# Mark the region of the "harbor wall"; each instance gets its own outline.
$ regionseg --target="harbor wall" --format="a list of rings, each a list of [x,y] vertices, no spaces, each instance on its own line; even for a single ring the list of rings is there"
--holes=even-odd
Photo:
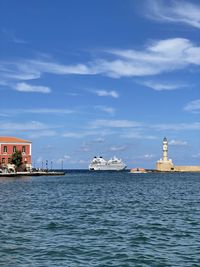
[[[164,162],[158,161],[156,165],[156,170],[162,172],[200,172],[200,166],[178,166],[174,165],[170,162]]]
[[[200,166],[174,166],[174,171],[181,172],[200,172]]]
[[[200,172],[200,166],[177,166],[173,164],[172,160],[168,158],[168,142],[166,136],[163,140],[163,157],[159,160],[156,163],[156,170],[160,172]]]

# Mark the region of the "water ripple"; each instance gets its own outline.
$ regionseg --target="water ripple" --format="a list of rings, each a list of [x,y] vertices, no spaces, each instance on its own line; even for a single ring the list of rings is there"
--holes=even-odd
[[[53,266],[77,267],[81,266],[96,267],[107,267],[111,266],[120,267],[166,267],[177,266],[192,267],[199,266],[200,260],[199,246],[200,242],[200,174],[156,174],[134,175],[126,172],[118,173],[104,173],[72,172],[60,177],[43,177],[0,179],[0,245],[0,266],[38,267]]]

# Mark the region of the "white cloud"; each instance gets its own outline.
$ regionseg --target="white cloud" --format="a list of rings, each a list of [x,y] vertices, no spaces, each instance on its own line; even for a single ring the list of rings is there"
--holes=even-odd
[[[95,106],[95,108],[101,111],[108,113],[110,115],[114,115],[116,110],[114,108],[105,106]]]
[[[57,132],[53,130],[43,130],[41,131],[42,130],[34,132],[28,134],[29,138],[35,138],[33,139],[37,138],[44,137],[49,137],[56,136],[57,134]]]
[[[80,132],[66,132],[62,135],[63,137],[72,138],[83,138],[89,136],[98,134],[94,131],[89,131],[91,130],[87,131],[84,131],[84,130]]]
[[[151,160],[156,157],[154,156],[156,155],[150,154],[144,154],[146,155],[139,156],[135,158],[135,160],[139,159],[140,160]]]
[[[20,60],[22,61],[10,62],[0,62],[1,77],[4,77],[4,79],[21,80],[29,80],[36,79],[40,78],[42,74],[47,73],[60,75],[77,74],[83,75],[90,74],[95,74],[95,72],[89,67],[83,64],[71,65],[64,65],[57,63],[49,61],[39,60]]]
[[[80,148],[79,151],[84,152],[89,152],[91,149],[89,145],[84,143]]]
[[[25,69],[31,66],[35,69],[41,72],[42,73],[49,73],[62,75],[73,74],[80,74],[84,75],[89,74],[95,74],[95,71],[93,70],[89,67],[83,64],[69,65],[63,65],[58,63],[45,61],[39,60],[27,60],[24,65]]]
[[[172,90],[176,90],[181,88],[186,87],[186,85],[177,83],[160,82],[150,81],[142,81],[144,82],[139,82],[139,84],[141,84],[152,89],[157,91]]]
[[[96,62],[96,68],[98,69],[98,73],[101,74],[114,78],[127,77],[139,76],[154,75],[161,73],[164,70],[160,69],[161,66],[157,64],[159,66],[154,66],[152,62],[148,62],[141,59],[138,54],[138,58],[137,60],[133,60],[130,58],[119,58],[120,54],[116,54],[116,50],[109,53],[116,57],[116,59],[108,61],[109,60],[103,60]],[[125,51],[120,51],[123,52],[127,52]]]
[[[3,73],[3,75],[2,75],[5,80],[5,81],[16,80],[30,80],[39,79],[41,76],[41,74],[36,71],[31,71],[31,69],[29,73],[27,70],[27,73],[19,71],[9,72]],[[7,84],[8,86],[8,81]]]
[[[142,125],[140,122],[131,121],[125,120],[96,120],[91,122],[90,123],[90,127],[93,128],[99,128],[103,127],[106,128],[127,128],[138,127]]]
[[[19,44],[27,44],[27,41],[24,40],[16,36],[15,33],[5,28],[1,29],[1,32],[6,36],[13,42]]]
[[[7,86],[7,84],[5,80],[0,80],[0,86]]]
[[[73,132],[67,132],[63,134],[63,137],[72,138],[81,138],[85,136],[83,133]]]
[[[67,95],[75,97],[82,95],[77,93],[68,92],[67,94],[66,92]]]
[[[24,92],[29,92],[44,93],[50,93],[51,91],[51,89],[50,88],[45,86],[41,86],[31,85],[24,82],[20,83],[17,83],[15,87],[14,87],[17,91]]]
[[[200,158],[200,153],[198,153],[192,156],[194,158]]]
[[[65,156],[63,157],[66,161],[67,160],[71,159],[71,156],[67,155],[63,155]]]
[[[145,48],[139,50],[131,49],[128,50],[112,49],[108,51],[104,51],[104,58],[100,58],[94,61],[87,62],[83,64],[67,65],[60,64],[52,61],[36,60],[23,60],[15,62],[0,62],[0,80],[5,83],[14,85],[21,80],[22,82],[18,84],[19,90],[26,91],[34,91],[49,92],[50,89],[42,86],[38,88],[23,83],[25,81],[40,78],[45,73],[57,75],[67,75],[71,74],[78,75],[103,75],[115,78],[136,76],[137,77],[160,74],[166,72],[170,72],[186,68],[190,66],[200,66],[200,47],[193,43],[189,40],[184,38],[171,38],[173,39],[158,40],[148,44]],[[105,90],[98,90],[94,92],[100,96],[109,96],[115,98],[119,97],[118,93],[112,89],[111,91]]]
[[[200,99],[196,99],[198,100],[194,100],[188,103],[187,104],[184,108],[185,111],[187,111],[195,113],[199,113],[200,111]]]
[[[145,159],[150,160],[154,158],[155,156],[152,154],[146,154],[142,157]]]
[[[36,121],[25,122],[21,123],[14,122],[0,121],[1,125],[0,134],[3,135],[13,135],[13,132],[17,133],[17,132],[21,134],[22,132],[26,134],[30,140],[30,138],[35,138],[51,136],[56,136],[57,134],[57,132],[53,129],[57,127],[58,126],[52,125],[54,126],[49,125]]]
[[[149,127],[151,127],[155,129],[160,131],[161,130],[165,130],[163,131],[170,130],[178,131],[185,130],[200,130],[200,122],[195,122],[191,123],[178,123],[160,124],[156,124]]]
[[[119,95],[116,91],[112,90],[111,91],[101,90],[97,90],[93,92],[95,93],[99,96],[109,96],[114,98],[118,98],[119,96]]]
[[[87,164],[88,165],[89,162],[87,160],[81,159],[76,160],[72,159],[74,160],[70,160],[66,163],[73,164],[75,164],[80,167],[80,165],[85,165]],[[85,167],[87,166],[85,166],[83,166]]]
[[[10,122],[0,121],[1,126],[0,133],[2,135],[13,135],[13,132],[20,134],[23,132],[23,133],[27,133],[26,134],[29,139],[31,138],[50,137],[55,136],[58,134],[57,133],[54,129],[54,128],[58,128],[58,126],[52,125],[48,125],[41,122],[35,121],[25,122],[21,123],[15,122]]]
[[[175,139],[169,141],[169,145],[174,146],[186,146],[187,144],[187,142],[186,141],[178,140],[173,140]]]
[[[180,23],[189,25],[196,28],[200,29],[200,5],[187,1],[170,0],[166,1],[150,0],[148,2],[147,0],[146,10],[147,8],[146,13],[147,17],[151,18],[151,19],[160,21],[164,22],[175,23]]]
[[[70,155],[64,155],[63,157],[54,159],[52,161],[56,164],[61,164],[63,166],[66,160],[68,163],[72,163],[74,161],[72,160]]]
[[[184,68],[191,64],[200,65],[200,47],[196,46],[191,42],[187,39],[181,38],[174,38],[154,42],[148,46],[146,48],[144,51],[130,50],[113,50],[109,52],[118,57],[118,61],[106,62],[107,68],[106,70],[109,75],[116,77],[127,76],[139,76],[154,75],[162,73],[176,70]]]
[[[128,147],[126,145],[123,145],[119,146],[111,146],[109,149],[109,150],[114,152],[117,151],[123,151],[127,150]]]
[[[27,44],[28,42],[15,36],[13,36],[13,42],[14,42],[18,44]]]
[[[74,110],[64,109],[48,108],[39,108],[37,109],[27,109],[23,110],[23,112],[32,113],[47,114],[53,114],[58,115],[56,114],[60,115],[65,114],[71,114],[76,112]]]
[[[129,131],[127,132],[122,134],[119,136],[123,138],[134,139],[141,139],[146,140],[144,139],[153,140],[158,139],[155,136],[142,133],[139,131]],[[148,128],[148,126],[145,127]]]
[[[0,65],[0,76],[1,80],[5,82],[6,84],[10,82],[11,81],[17,81],[39,79],[41,76],[41,72],[30,65],[28,66],[27,67],[25,61],[7,62],[3,61],[3,63],[1,60]]]
[[[2,113],[5,116],[9,116],[19,114],[29,113],[38,114],[47,114],[62,115],[71,114],[77,112],[74,110],[66,109],[48,108],[37,108],[35,109],[4,109],[0,110],[1,112],[0,116],[2,116]]]
[[[1,126],[1,130],[16,131],[22,131],[39,130],[44,130],[49,128],[49,126],[43,123],[35,121],[19,123],[11,122],[4,122],[2,121],[0,122]]]

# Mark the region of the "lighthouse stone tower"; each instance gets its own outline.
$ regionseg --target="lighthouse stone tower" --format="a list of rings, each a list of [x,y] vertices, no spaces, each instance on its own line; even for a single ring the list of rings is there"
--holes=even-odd
[[[168,142],[166,136],[163,140],[163,161],[166,162],[168,161]]]
[[[166,136],[163,140],[163,158],[157,161],[156,165],[156,169],[159,171],[172,171],[174,170],[174,166],[171,159],[168,159],[168,142]]]

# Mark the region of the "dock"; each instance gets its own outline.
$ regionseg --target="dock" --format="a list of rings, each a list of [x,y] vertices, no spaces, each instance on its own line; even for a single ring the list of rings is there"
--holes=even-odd
[[[39,171],[37,172],[24,172],[8,173],[0,173],[0,177],[12,177],[29,176],[56,176],[65,175],[65,172],[61,171],[62,172],[56,171]]]

